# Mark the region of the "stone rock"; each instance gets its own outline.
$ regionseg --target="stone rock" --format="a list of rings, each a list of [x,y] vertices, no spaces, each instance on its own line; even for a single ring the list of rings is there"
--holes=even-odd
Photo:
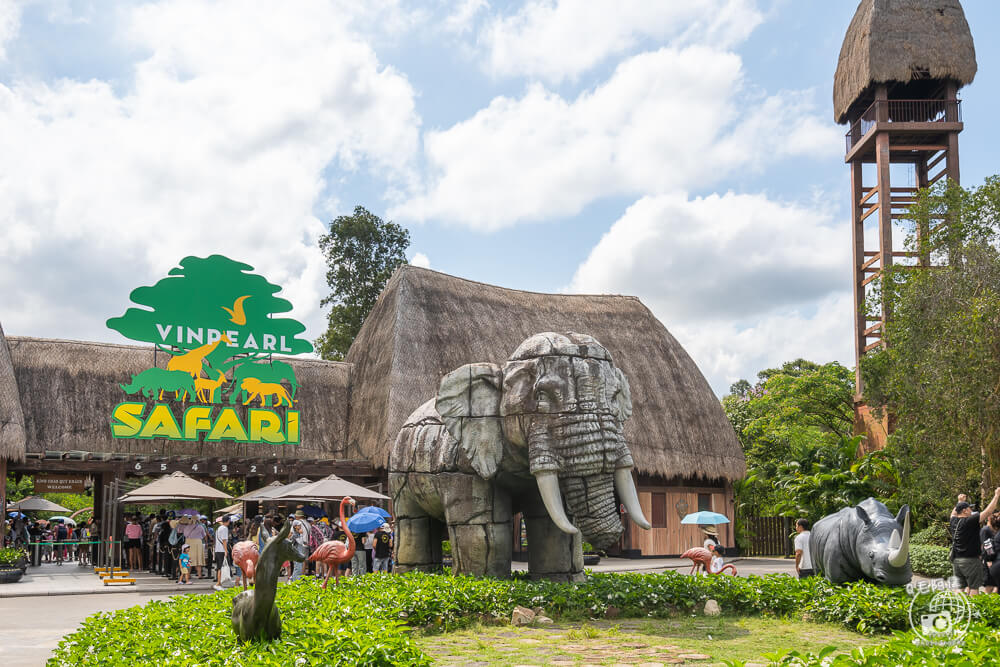
[[[710,660],[712,656],[705,654],[690,653],[688,654],[680,654],[678,657],[688,661],[697,661]]]
[[[552,624],[553,620],[547,616],[541,615],[535,616],[535,621],[541,624]]]
[[[608,606],[605,612],[605,617],[608,619],[614,619],[620,617],[620,609],[614,606]]]
[[[703,613],[707,616],[717,616],[721,614],[721,610],[719,605],[717,601],[713,599],[710,599],[705,602]]]
[[[532,610],[536,616],[541,616],[545,614],[545,612],[543,608],[539,606],[534,607]]]
[[[530,609],[520,606],[516,606],[512,612],[511,621],[511,625],[525,625],[529,624],[534,620],[535,616],[534,612]]]

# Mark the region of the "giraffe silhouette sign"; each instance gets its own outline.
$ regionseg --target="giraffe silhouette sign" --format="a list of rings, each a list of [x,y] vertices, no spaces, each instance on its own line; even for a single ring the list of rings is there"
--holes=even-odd
[[[140,307],[131,307],[121,316],[107,320],[107,325],[130,339],[153,344],[169,357],[164,368],[154,366],[122,379],[121,390],[133,399],[117,404],[111,416],[111,430],[114,438],[164,438],[174,440],[216,442],[226,441],[296,445],[300,440],[299,419],[295,396],[299,386],[292,365],[270,357],[275,353],[290,355],[312,352],[310,341],[299,337],[306,328],[296,320],[276,316],[292,309],[291,303],[275,295],[281,288],[252,273],[253,267],[217,254],[204,258],[189,256],[155,285],[134,289],[129,298]]]

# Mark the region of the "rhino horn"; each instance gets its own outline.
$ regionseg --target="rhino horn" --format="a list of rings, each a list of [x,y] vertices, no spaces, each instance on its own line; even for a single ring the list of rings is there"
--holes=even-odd
[[[890,538],[888,564],[894,567],[903,567],[907,563],[910,534],[910,519],[909,512],[907,512],[904,519],[903,530],[901,537],[898,530],[894,530]]]

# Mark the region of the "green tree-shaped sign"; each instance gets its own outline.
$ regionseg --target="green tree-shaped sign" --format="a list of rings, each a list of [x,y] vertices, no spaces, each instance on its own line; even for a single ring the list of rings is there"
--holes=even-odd
[[[122,316],[109,319],[106,325],[130,339],[152,343],[164,348],[177,348],[188,351],[201,347],[205,352],[205,361],[214,368],[221,368],[225,359],[242,354],[260,355],[275,354],[291,355],[310,352],[314,349],[308,339],[296,337],[305,331],[305,326],[293,319],[273,317],[292,310],[291,303],[275,295],[282,289],[253,272],[253,266],[219,255],[203,258],[188,256],[163,279],[152,286],[139,287],[130,293],[131,301],[145,308],[129,308]]]

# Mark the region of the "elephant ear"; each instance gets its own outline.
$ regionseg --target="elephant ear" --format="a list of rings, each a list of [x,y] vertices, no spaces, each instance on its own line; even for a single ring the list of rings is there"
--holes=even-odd
[[[619,368],[615,367],[614,371],[616,383],[614,383],[615,389],[612,399],[612,403],[621,422],[627,421],[631,416],[633,409],[630,386],[626,376]]]
[[[442,378],[435,404],[436,409],[450,434],[460,445],[477,473],[485,479],[491,479],[497,472],[503,451],[500,406],[502,375],[500,367],[489,363],[476,363],[463,366],[449,373]]]

